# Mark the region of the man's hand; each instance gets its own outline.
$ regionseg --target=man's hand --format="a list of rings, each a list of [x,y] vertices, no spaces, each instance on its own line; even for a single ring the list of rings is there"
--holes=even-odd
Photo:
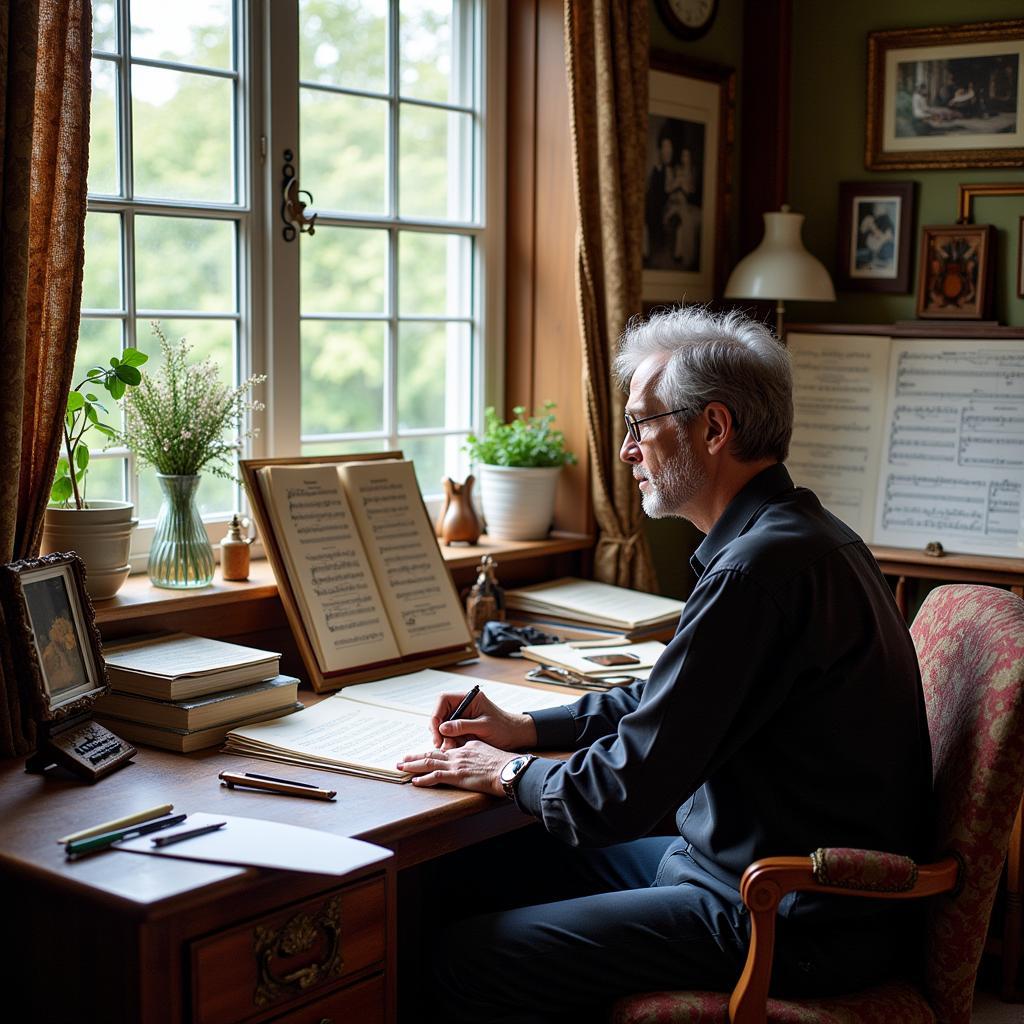
[[[461,746],[446,750],[436,750],[419,754],[406,755],[397,765],[397,769],[414,775],[413,785],[424,787],[446,784],[462,789],[500,796],[504,793],[499,777],[502,767],[516,755],[476,740],[469,740]]]
[[[430,724],[434,745],[441,750],[452,750],[462,745],[469,739],[476,739],[503,750],[515,750],[533,747],[537,741],[536,727],[530,715],[507,712],[498,707],[482,693],[478,694],[460,718],[453,722],[446,721],[464,697],[466,693],[445,693],[440,697]]]

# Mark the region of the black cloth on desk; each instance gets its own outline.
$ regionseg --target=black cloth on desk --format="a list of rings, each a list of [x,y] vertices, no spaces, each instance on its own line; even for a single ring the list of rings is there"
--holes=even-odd
[[[576,750],[567,762],[540,758],[521,775],[516,792],[521,808],[539,818],[548,831],[573,845],[603,845],[646,834],[672,811],[689,857],[712,876],[736,889],[745,866],[764,855],[805,855],[822,845],[872,848],[921,857],[929,855],[932,760],[915,647],[868,547],[804,488],[795,488],[784,465],[772,466],[759,474],[735,497],[690,560],[698,580],[682,614],[676,634],[645,683],[584,697],[571,706],[534,712],[540,748]],[[785,898],[781,914],[823,919],[877,912],[880,904],[801,894]]]

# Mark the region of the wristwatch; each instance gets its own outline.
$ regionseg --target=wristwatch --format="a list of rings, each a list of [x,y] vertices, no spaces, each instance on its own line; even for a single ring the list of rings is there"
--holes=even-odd
[[[537,755],[529,754],[519,754],[509,760],[500,771],[499,778],[505,794],[509,800],[516,801],[515,784],[518,778],[533,761],[537,759]]]

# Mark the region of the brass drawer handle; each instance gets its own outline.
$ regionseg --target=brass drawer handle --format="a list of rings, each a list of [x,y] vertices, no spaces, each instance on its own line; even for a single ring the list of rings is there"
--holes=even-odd
[[[327,901],[313,914],[302,912],[295,915],[277,930],[257,925],[253,933],[254,952],[257,963],[257,983],[253,998],[254,1004],[263,1009],[283,996],[300,993],[330,978],[340,976],[343,966],[341,947],[341,895]],[[319,959],[296,967],[284,962],[315,949],[319,942],[324,950]]]

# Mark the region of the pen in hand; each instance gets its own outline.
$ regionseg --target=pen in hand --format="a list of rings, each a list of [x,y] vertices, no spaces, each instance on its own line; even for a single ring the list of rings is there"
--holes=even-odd
[[[451,722],[460,719],[480,692],[480,687],[478,684],[473,686],[458,705],[443,722]],[[442,737],[442,744],[446,737]]]

